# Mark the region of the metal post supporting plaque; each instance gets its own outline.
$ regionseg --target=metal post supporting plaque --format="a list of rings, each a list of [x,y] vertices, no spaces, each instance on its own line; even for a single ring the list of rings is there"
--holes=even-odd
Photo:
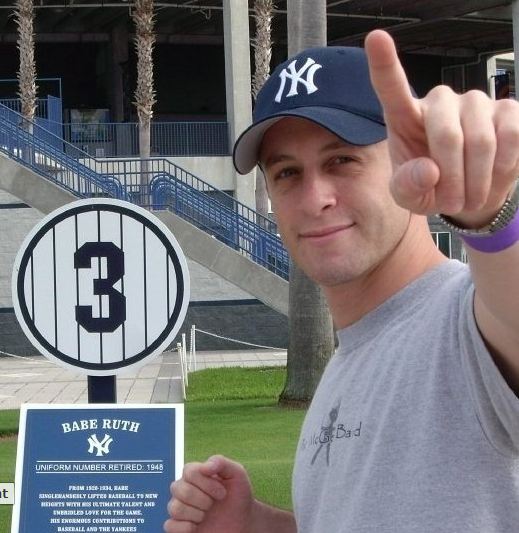
[[[116,375],[111,376],[88,376],[88,403],[116,403],[117,399],[116,388]]]

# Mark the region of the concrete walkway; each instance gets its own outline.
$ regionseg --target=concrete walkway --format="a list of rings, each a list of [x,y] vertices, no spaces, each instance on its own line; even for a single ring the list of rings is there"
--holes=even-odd
[[[18,409],[22,403],[87,403],[87,376],[69,371],[49,361],[45,357],[15,358],[0,355],[0,409]],[[117,376],[117,398],[119,403],[174,403],[182,401],[181,371],[177,352],[166,352],[137,371]],[[269,350],[255,351],[218,351],[197,353],[197,371],[207,368],[239,366],[277,366],[286,364],[286,352]]]

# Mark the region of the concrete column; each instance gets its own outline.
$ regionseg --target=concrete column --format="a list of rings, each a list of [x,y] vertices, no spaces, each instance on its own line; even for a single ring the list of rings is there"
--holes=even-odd
[[[512,5],[513,34],[514,61],[514,70],[516,90],[516,99],[519,99],[519,0],[513,0]]]
[[[250,47],[248,2],[242,0],[224,0],[224,34],[227,120],[229,125],[229,141],[232,146],[243,130],[247,128],[252,122],[252,113]],[[244,177],[234,172],[235,196],[237,200],[253,208],[255,204],[255,170]]]
[[[496,66],[497,62],[495,56],[491,56],[491,57],[487,59],[486,63],[487,75],[487,93],[491,98],[495,100],[496,95],[495,90],[495,85],[494,80],[497,72],[497,68]]]

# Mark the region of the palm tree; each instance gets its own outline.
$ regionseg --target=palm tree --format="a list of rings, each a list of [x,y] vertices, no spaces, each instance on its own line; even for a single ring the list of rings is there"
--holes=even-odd
[[[151,138],[151,120],[153,116],[153,107],[156,102],[155,96],[153,72],[153,62],[152,55],[155,42],[154,23],[154,9],[153,0],[136,0],[132,15],[135,25],[135,46],[137,53],[137,84],[134,96],[139,122],[139,155],[141,159],[141,197],[144,204],[147,197],[147,192]]]
[[[289,303],[289,342],[287,362],[287,378],[284,389],[280,397],[280,403],[286,405],[307,405],[312,398],[323,371],[334,349],[333,325],[326,301],[319,287],[308,278],[295,264],[291,263],[290,268]],[[288,21],[288,55],[291,56],[302,50],[311,46],[326,45],[326,0],[287,0]]]
[[[270,64],[272,53],[272,47],[271,28],[273,16],[273,10],[275,7],[273,0],[255,0],[254,7],[254,17],[256,25],[256,29],[255,36],[252,42],[255,54],[255,71],[252,82],[252,92],[255,99],[259,91],[269,76],[270,72]]]
[[[27,121],[23,125],[26,130],[32,133],[32,121],[34,118],[37,105],[36,100],[36,71],[34,53],[34,11],[33,0],[16,0],[14,15],[18,30],[17,47],[19,51],[19,70],[17,74],[19,87],[18,92],[21,102],[21,114]]]
[[[273,15],[273,10],[275,6],[273,0],[255,0],[254,7],[254,17],[256,25],[256,32],[252,43],[254,50],[255,70],[252,82],[252,94],[255,99],[259,91],[269,76],[270,72],[270,64],[272,53],[271,26]],[[264,217],[268,217],[268,194],[264,177],[261,171],[257,168],[256,175],[256,182],[255,195],[256,211]]]

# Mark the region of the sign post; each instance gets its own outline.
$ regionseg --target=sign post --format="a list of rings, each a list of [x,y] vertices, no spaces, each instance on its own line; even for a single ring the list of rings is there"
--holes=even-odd
[[[111,376],[88,376],[88,403],[116,403],[117,399],[116,384],[116,375]]]
[[[177,242],[166,226],[146,210],[123,201],[100,198],[73,202],[49,214],[27,236],[15,260],[12,283],[13,305],[23,331],[36,348],[50,360],[68,369],[87,374],[89,406],[22,406],[18,445],[15,502],[12,533],[57,533],[61,531],[134,531],[140,533],[158,531],[166,516],[165,502],[169,499],[169,483],[180,475],[183,458],[183,405],[138,406],[131,413],[128,406],[116,405],[116,374],[140,367],[161,353],[173,340],[183,322],[189,301],[189,278],[186,260]],[[129,501],[136,495],[140,505],[133,516]],[[156,498],[146,504],[144,494],[152,494],[156,482]],[[120,506],[112,502],[114,492],[120,496]]]

